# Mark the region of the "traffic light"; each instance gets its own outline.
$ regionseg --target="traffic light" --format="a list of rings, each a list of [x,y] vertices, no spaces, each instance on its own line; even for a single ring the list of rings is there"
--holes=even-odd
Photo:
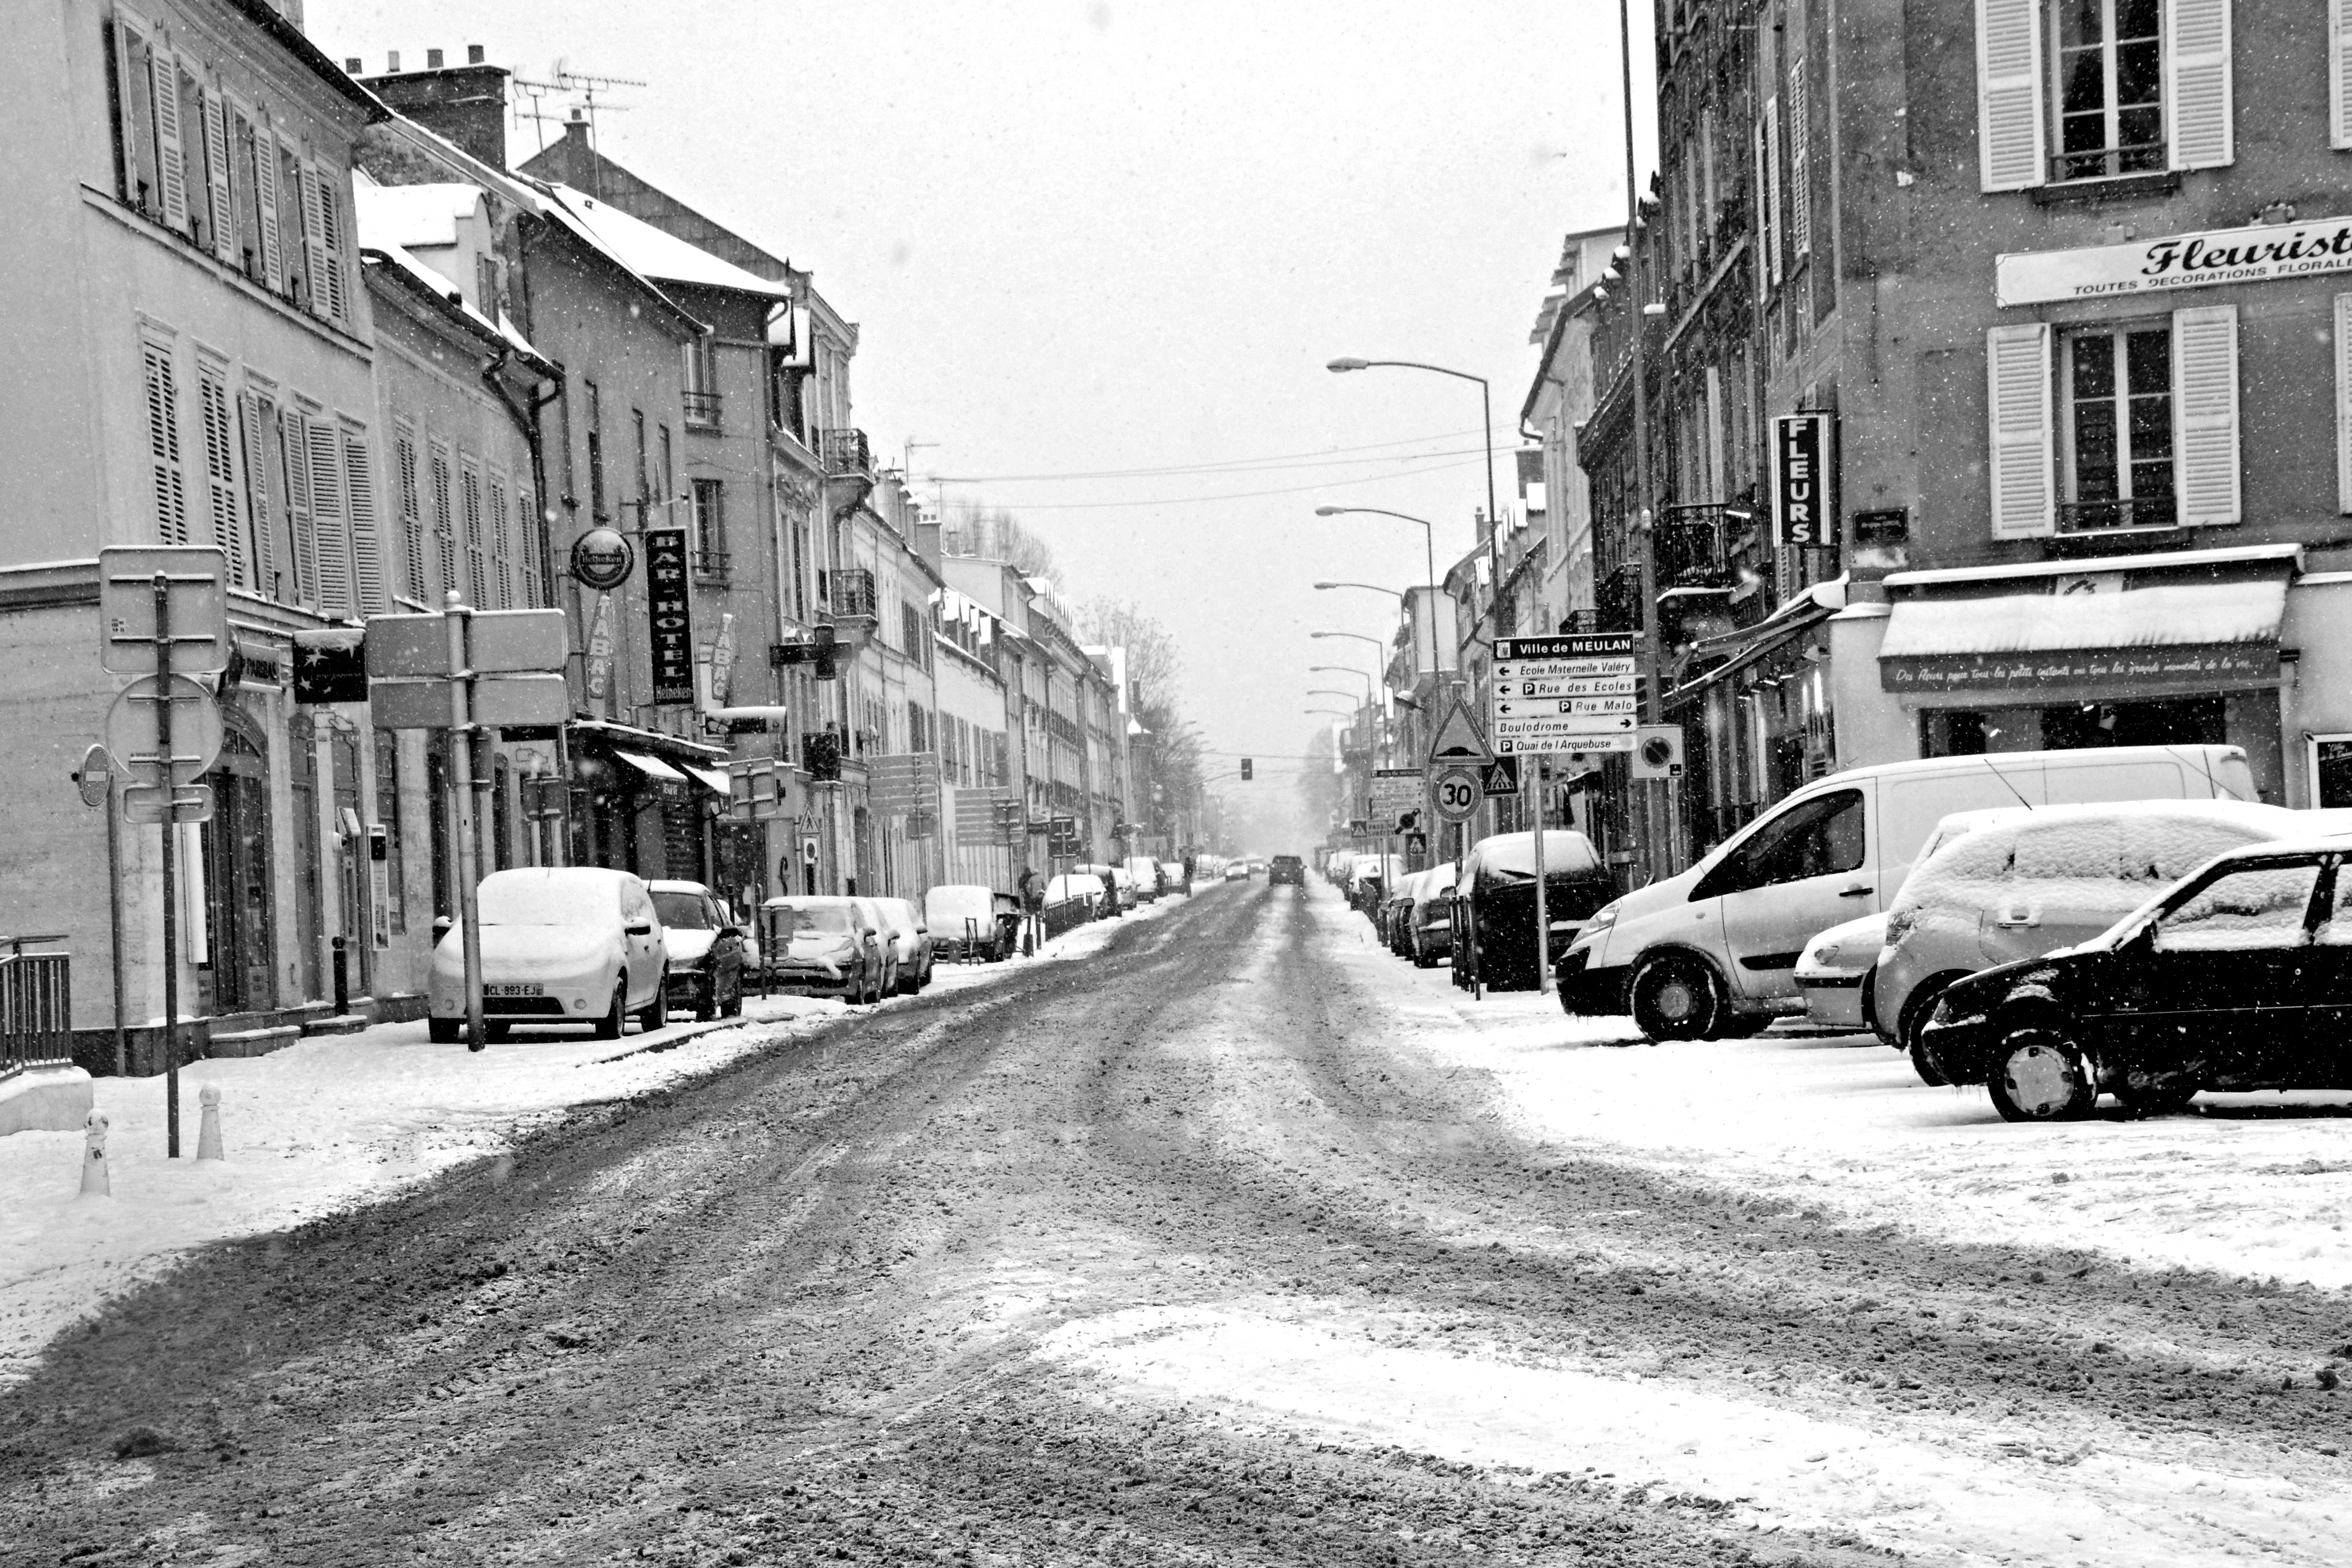
[[[812,654],[814,679],[832,680],[837,679],[835,658],[836,635],[835,626],[827,623],[814,628]]]
[[[1254,766],[1253,760],[1248,758],[1243,758],[1240,763],[1240,778],[1245,782],[1252,781],[1254,777]]]

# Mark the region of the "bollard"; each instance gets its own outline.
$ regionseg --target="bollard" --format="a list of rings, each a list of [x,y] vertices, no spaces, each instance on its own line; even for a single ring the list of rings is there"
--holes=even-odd
[[[335,1013],[338,1017],[347,1015],[350,1007],[349,972],[346,939],[341,935],[331,937],[331,963]]]
[[[104,1113],[93,1110],[85,1120],[86,1153],[82,1165],[79,1197],[110,1197],[110,1176],[106,1159],[105,1146],[110,1122]]]
[[[217,1086],[207,1084],[201,1089],[199,1098],[202,1108],[200,1130],[195,1158],[197,1162],[224,1162],[224,1156],[219,1119],[220,1090]]]

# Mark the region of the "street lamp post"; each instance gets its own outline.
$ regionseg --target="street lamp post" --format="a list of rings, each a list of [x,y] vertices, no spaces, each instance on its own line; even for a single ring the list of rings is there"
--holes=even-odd
[[[1375,584],[1349,581],[1318,581],[1311,585],[1316,589],[1326,591],[1342,588],[1352,588],[1379,593],[1403,599],[1402,592]]]
[[[1412,368],[1476,383],[1481,390],[1486,458],[1487,509],[1490,531],[1499,531],[1494,484],[1494,460],[1490,385],[1485,377],[1426,363],[1342,357],[1328,362],[1327,370],[1338,374],[1383,367]]]

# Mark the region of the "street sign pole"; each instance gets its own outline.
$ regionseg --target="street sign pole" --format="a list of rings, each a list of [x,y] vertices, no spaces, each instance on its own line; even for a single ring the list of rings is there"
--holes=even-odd
[[[451,717],[452,817],[457,854],[467,1049],[478,1053],[487,1047],[483,1011],[475,835],[478,816],[473,776],[471,693],[467,632],[471,611],[457,590],[449,590],[445,617],[450,676],[448,682]]]
[[[1534,950],[1538,995],[1549,994],[1553,989],[1549,953],[1549,926],[1546,881],[1545,837],[1546,793],[1543,782],[1549,752],[1538,752],[1536,759],[1536,799],[1533,864],[1535,881],[1536,946]]]
[[[162,700],[157,704],[158,749],[162,761],[163,788],[167,803],[160,830],[162,844],[162,915],[167,1159],[180,1157],[179,1092],[179,1032],[177,968],[177,926],[175,860],[178,845],[177,773],[173,739],[170,578],[160,571],[152,578],[155,657]]]

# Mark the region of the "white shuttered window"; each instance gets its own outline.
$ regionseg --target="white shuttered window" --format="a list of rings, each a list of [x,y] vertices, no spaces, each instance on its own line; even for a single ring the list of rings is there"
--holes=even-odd
[[[169,52],[157,47],[152,52],[149,79],[157,146],[162,222],[175,232],[185,235],[188,226],[187,171],[185,140],[189,128],[184,127],[177,85],[177,63]]]
[[[144,395],[159,542],[170,545],[188,544],[186,519],[186,487],[179,432],[176,375],[172,343],[151,337],[142,342]]]
[[[224,365],[200,357],[198,364],[198,410],[204,448],[207,534],[196,542],[214,544],[224,552],[230,584],[249,588],[236,473],[236,432]]]
[[[2177,310],[2172,317],[2175,438],[2179,521],[2188,527],[2235,523],[2241,520],[2237,309],[2230,305]]]
[[[2055,521],[2052,342],[2050,326],[2037,322],[1992,328],[1988,331],[1991,533],[1999,540],[2053,534]]]
[[[350,529],[354,607],[361,616],[389,610],[383,580],[383,553],[374,497],[372,448],[363,429],[347,426],[341,431],[344,465],[344,487]]]
[[[2166,118],[2171,167],[2186,170],[2226,165],[2233,161],[2231,41],[2231,0],[2166,0],[2164,37]]]
[[[1789,87],[1790,209],[1790,253],[1795,261],[1811,255],[1811,203],[1809,93],[1806,78],[1808,59],[1801,54],[1790,60]]]
[[[1987,192],[2021,190],[2044,182],[2045,132],[2042,102],[2042,19],[2040,0],[1977,0],[1980,187]]]
[[[1768,99],[1764,108],[1761,146],[1762,186],[1764,210],[1763,233],[1769,282],[1778,286],[1782,275],[1782,245],[1780,102],[1778,96]]]
[[[333,618],[351,615],[352,608],[352,560],[338,431],[332,420],[322,415],[312,415],[307,431],[313,536],[318,573],[318,604],[321,613]]]

